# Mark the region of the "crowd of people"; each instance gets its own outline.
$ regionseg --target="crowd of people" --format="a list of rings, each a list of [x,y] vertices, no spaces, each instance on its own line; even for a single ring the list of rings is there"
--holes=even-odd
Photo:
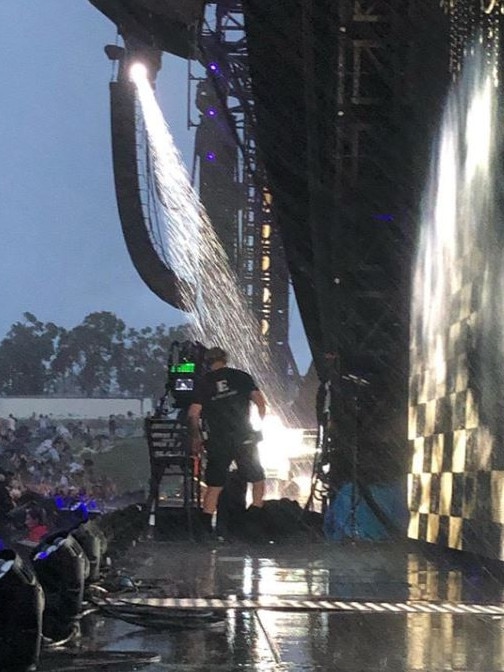
[[[49,499],[63,504],[81,501],[93,501],[102,504],[112,501],[118,495],[116,485],[110,476],[100,476],[96,474],[94,458],[96,454],[110,450],[121,431],[121,419],[125,428],[131,423],[129,418],[122,419],[112,415],[107,419],[85,422],[81,420],[59,421],[48,415],[33,415],[28,419],[18,420],[12,413],[6,418],[0,418],[0,539],[10,525],[17,510],[21,510],[27,540],[36,542],[49,530],[44,507],[33,505]]]

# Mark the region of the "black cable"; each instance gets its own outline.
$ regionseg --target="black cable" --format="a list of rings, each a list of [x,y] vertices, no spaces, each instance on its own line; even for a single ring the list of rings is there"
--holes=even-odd
[[[56,641],[43,637],[42,643],[43,649],[47,650],[51,650],[59,648],[67,644],[79,635],[80,630],[78,625],[74,624],[72,628],[71,633],[66,637],[60,640]]]
[[[374,498],[372,493],[368,486],[358,479],[357,484],[359,490],[366,503],[380,523],[383,525],[392,538],[396,538],[405,537],[404,532],[378,504]]]
[[[73,651],[66,650],[56,652],[52,655],[44,656],[43,670],[58,670],[58,672],[96,672],[99,668],[107,671],[123,669],[141,669],[137,666],[143,666],[161,662],[161,656],[155,652],[135,651]]]
[[[311,480],[311,487],[309,496],[303,511],[308,511],[314,500],[322,501],[331,495],[331,487],[326,476],[322,470],[322,466],[325,462],[323,458],[327,459],[329,451],[327,437],[327,433],[319,426],[319,436],[322,435],[322,440],[318,439],[313,461]],[[317,496],[317,485],[321,485],[321,493]]]
[[[103,615],[123,621],[131,624],[158,630],[175,629],[191,629],[211,626],[222,622],[225,618],[225,611],[209,610],[187,610],[165,607],[153,607],[148,605],[121,603],[122,602],[111,604],[108,599],[102,601],[92,600],[92,602]]]

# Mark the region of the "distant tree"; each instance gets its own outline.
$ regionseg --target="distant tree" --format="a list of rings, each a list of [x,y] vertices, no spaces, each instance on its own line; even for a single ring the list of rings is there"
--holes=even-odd
[[[90,396],[104,395],[161,396],[167,376],[167,363],[171,342],[189,340],[188,325],[168,328],[163,324],[138,330],[127,328],[124,322],[111,312],[101,311],[87,315],[82,323],[71,329],[66,330],[51,323],[43,323],[30,313],[24,313],[24,322],[15,322],[0,345],[0,394],[13,395],[31,395],[53,393],[75,393]]]
[[[132,395],[156,397],[162,394],[167,376],[167,365],[170,345],[174,341],[183,341],[189,339],[189,330],[187,325],[167,328],[164,323],[154,328],[147,327],[138,331],[130,329],[127,334],[121,354],[121,363],[117,371],[117,382],[121,391]]]
[[[27,312],[23,314],[24,321],[13,324],[6,336],[0,343],[0,393],[7,395],[36,395],[44,393],[52,378],[51,363],[55,355],[56,348],[64,330],[51,323],[44,323],[38,320],[32,313]]]
[[[115,392],[117,387],[117,367],[121,360],[121,355],[124,345],[126,326],[124,322],[112,313],[107,311],[90,313],[81,324],[63,334],[59,346],[57,354],[52,365],[52,371],[61,379],[70,379],[86,396],[109,395]]]

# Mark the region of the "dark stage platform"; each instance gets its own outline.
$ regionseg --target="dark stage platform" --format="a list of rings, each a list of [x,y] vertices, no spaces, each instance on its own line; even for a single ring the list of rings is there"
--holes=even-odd
[[[123,572],[137,581],[139,592],[121,595],[124,600],[145,605],[144,599],[165,600],[164,604],[180,614],[212,609],[222,616],[222,621],[202,627],[155,631],[96,614],[83,617],[81,645],[73,647],[71,654],[57,651],[43,654],[41,672],[70,670],[160,671],[189,672],[200,670],[220,672],[237,670],[298,672],[306,670],[353,672],[417,672],[448,671],[495,672],[504,670],[503,590],[501,581],[478,563],[458,564],[458,556],[429,557],[408,543],[362,543],[250,546],[236,544],[215,547],[192,543],[143,542],[128,550],[119,563]],[[113,651],[131,652],[131,656],[107,661],[106,657]]]

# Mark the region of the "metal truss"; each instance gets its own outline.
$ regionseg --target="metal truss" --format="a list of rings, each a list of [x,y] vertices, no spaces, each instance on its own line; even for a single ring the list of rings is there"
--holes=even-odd
[[[338,3],[335,36],[335,73],[334,186],[339,213],[333,233],[331,263],[340,285],[330,304],[336,306],[338,319],[331,324],[337,347],[342,357],[342,370],[361,377],[368,384],[356,391],[361,452],[361,465],[366,479],[366,467],[371,471],[379,453],[384,473],[394,473],[400,466],[403,452],[394,449],[406,434],[408,365],[410,277],[416,225],[415,207],[423,187],[418,166],[428,159],[428,154],[418,155],[418,148],[425,144],[425,121],[432,110],[424,110],[422,119],[417,108],[422,95],[412,73],[418,62],[420,50],[426,49],[428,31],[417,35],[417,25],[425,26],[432,18],[444,22],[442,13],[433,3],[422,0],[348,0]],[[443,78],[442,63],[438,64],[439,79]],[[434,51],[436,47],[436,31],[432,28]],[[384,447],[382,454],[376,449],[380,444]],[[448,37],[443,32],[439,41]]]
[[[408,23],[408,2],[393,0],[349,0],[338,5],[336,62],[334,157],[334,186],[341,213],[333,238],[333,266],[340,283],[336,299],[338,322],[331,331],[337,334],[337,345],[342,357],[342,370],[361,377],[366,386],[357,388],[355,394],[360,412],[354,419],[359,426],[360,460],[364,479],[368,478],[366,471],[376,459],[376,446],[388,444],[388,450],[380,458],[385,473],[396,471],[400,457],[391,447],[405,432],[408,368],[409,304],[412,222],[407,213],[408,197],[412,190],[407,154],[401,148],[408,100],[407,71],[406,67],[411,29]]]
[[[377,371],[386,368],[394,354],[393,341],[404,340],[406,315],[399,315],[401,300],[400,286],[405,242],[397,222],[401,205],[399,198],[397,143],[392,138],[404,105],[400,56],[404,49],[397,36],[400,20],[394,0],[354,0],[341,5],[338,28],[335,155],[335,185],[339,200],[349,205],[352,231],[341,266],[346,270],[347,284],[343,283],[340,297],[343,305],[340,327],[344,349],[350,350],[357,365]],[[355,207],[355,202],[361,202],[363,206]]]
[[[194,63],[189,63],[189,99],[197,97],[198,87],[212,88],[226,118],[230,135],[238,148],[238,164],[233,179],[238,196],[234,218],[236,248],[234,254],[227,252],[249,306],[257,317],[263,338],[269,346],[280,372],[285,375],[291,374],[295,368],[288,342],[289,282],[282,244],[273,219],[271,198],[264,169],[258,160],[255,133],[254,101],[247,58],[247,49],[242,6],[238,0],[209,3],[199,41],[200,61],[206,72],[200,75]],[[204,159],[202,147],[207,147],[212,124],[206,124],[205,137],[201,133],[195,147],[195,154],[201,163]],[[201,109],[199,119],[194,121],[189,111],[188,126],[198,126],[201,132],[204,113]],[[215,202],[211,207],[215,210]]]

